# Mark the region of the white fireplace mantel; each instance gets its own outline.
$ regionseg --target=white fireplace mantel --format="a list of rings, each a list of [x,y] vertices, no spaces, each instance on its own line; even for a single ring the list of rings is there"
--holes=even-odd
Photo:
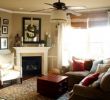
[[[28,54],[33,54],[35,56],[39,54],[41,54],[42,58],[42,69],[41,67],[42,71],[41,72],[43,75],[47,75],[48,71],[48,51],[50,47],[12,47],[15,49],[16,53],[16,65],[21,66],[22,66],[22,58],[23,54],[27,54],[24,56],[28,56]]]

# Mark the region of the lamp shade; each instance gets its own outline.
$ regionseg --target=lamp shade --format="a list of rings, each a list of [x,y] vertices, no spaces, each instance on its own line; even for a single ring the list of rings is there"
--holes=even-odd
[[[67,19],[66,11],[62,10],[53,10],[51,14],[51,22],[58,23],[64,23],[68,20]]]

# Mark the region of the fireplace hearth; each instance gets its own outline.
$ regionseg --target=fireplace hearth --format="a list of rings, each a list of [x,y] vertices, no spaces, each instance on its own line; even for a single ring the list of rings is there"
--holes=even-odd
[[[41,75],[41,71],[42,61],[42,57],[40,56],[25,56],[23,57],[22,58],[22,67],[23,77],[28,76],[37,76]]]

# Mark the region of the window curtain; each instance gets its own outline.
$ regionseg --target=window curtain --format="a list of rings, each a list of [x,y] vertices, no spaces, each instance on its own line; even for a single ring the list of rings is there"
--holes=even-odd
[[[63,23],[58,25],[58,34],[57,47],[58,45],[57,52],[57,58],[58,56],[57,64],[59,65],[56,65],[60,68],[67,63],[67,60],[65,60],[65,64],[62,63],[64,63],[64,59],[61,58],[65,58],[69,59],[68,53],[67,55],[66,52],[64,54],[63,50],[64,52],[64,47],[65,41],[63,40],[67,40],[70,38],[65,39],[65,34],[68,34],[68,37],[70,33],[68,32],[68,28],[66,28],[71,26],[71,20],[69,14],[67,17],[67,23]]]
[[[58,56],[57,63],[58,64],[57,67],[60,68],[61,68],[62,64],[62,33],[63,35],[62,31],[64,26],[62,25],[64,24],[60,24],[59,26],[58,24],[58,35],[57,46],[58,46],[57,50],[58,48],[57,53],[57,58]]]

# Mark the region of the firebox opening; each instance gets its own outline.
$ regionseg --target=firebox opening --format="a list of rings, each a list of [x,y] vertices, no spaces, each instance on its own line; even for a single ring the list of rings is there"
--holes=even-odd
[[[23,57],[22,58],[22,67],[23,73],[23,77],[26,76],[37,76],[41,75],[42,59],[42,57],[40,56],[25,56]]]

